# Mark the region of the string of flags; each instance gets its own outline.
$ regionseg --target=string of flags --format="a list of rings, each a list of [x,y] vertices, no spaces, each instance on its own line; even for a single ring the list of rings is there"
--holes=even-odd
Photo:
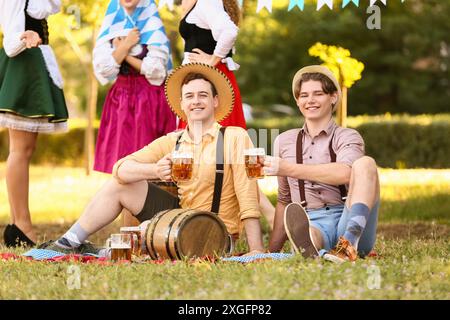
[[[344,8],[351,3],[359,8],[360,0],[317,0],[317,10],[319,10],[326,5],[331,11],[333,8],[333,3],[337,4],[338,2],[342,2],[342,8]],[[272,13],[272,0],[257,0],[257,7],[256,12],[258,13],[265,8],[268,12]],[[289,4],[287,10],[290,11],[296,8],[302,11],[304,10],[304,4],[305,0],[289,0]],[[159,0],[158,6],[160,9],[166,5],[172,11],[174,7],[174,0]],[[369,0],[369,6],[372,6],[381,3],[386,7],[388,0]],[[244,0],[238,0],[241,8]],[[402,4],[406,0],[400,0]]]

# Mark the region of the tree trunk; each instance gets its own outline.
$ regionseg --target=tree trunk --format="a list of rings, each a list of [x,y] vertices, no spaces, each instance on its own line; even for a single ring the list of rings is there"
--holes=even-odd
[[[96,109],[98,93],[98,83],[95,77],[92,65],[89,68],[89,91],[88,95],[89,99],[86,114],[88,122],[85,134],[85,166],[86,174],[89,175],[93,166],[94,153],[95,141],[95,134],[94,123],[96,116]],[[94,46],[97,35],[97,31],[95,29],[92,33],[92,43]]]
[[[340,123],[339,125],[343,127],[347,127],[347,102],[348,88],[344,86],[342,86],[342,100],[340,108]]]

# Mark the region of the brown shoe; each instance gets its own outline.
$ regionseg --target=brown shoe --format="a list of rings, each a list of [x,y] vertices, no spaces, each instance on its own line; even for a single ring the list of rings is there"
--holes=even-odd
[[[314,244],[312,238],[310,231],[310,224],[308,216],[304,209],[300,204],[296,203],[289,203],[285,209],[284,216],[284,226],[288,237],[290,242],[296,253],[300,253],[306,258],[318,257],[319,253]]]
[[[357,252],[356,250],[353,246],[348,240],[341,236],[337,244],[334,249],[333,249],[328,253],[323,256],[324,259],[330,261],[338,263],[341,263],[347,261],[354,262],[357,258]]]

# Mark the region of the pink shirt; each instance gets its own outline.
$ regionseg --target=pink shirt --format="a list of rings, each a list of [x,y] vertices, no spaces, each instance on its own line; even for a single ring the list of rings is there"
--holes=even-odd
[[[338,127],[334,120],[330,120],[327,128],[323,130],[315,137],[311,137],[305,124],[302,129],[293,129],[285,132],[278,136],[273,145],[277,146],[274,151],[275,155],[287,160],[292,163],[296,163],[296,141],[300,130],[303,130],[303,164],[323,164],[330,163],[331,159],[329,149],[329,144],[334,133],[332,147],[336,155],[336,162],[345,164],[351,167],[354,161],[358,159],[364,155],[364,141],[358,132],[353,129]],[[324,207],[329,205],[344,204],[340,194],[339,187],[305,180],[305,193],[307,205],[307,209],[315,209]],[[281,203],[286,204],[293,202],[301,203],[298,183],[297,179],[289,177],[278,177],[278,199]]]

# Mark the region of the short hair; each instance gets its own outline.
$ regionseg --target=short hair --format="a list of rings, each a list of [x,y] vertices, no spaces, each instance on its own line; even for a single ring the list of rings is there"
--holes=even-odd
[[[183,86],[194,80],[200,79],[204,80],[210,84],[211,85],[211,89],[213,96],[214,97],[218,95],[218,93],[216,88],[214,85],[207,77],[200,73],[190,72],[185,77],[182,82],[182,86]]]
[[[317,81],[321,82],[323,92],[327,94],[332,94],[338,91],[335,85],[331,79],[330,79],[325,75],[321,73],[306,73],[302,74],[301,79],[298,81],[294,91],[295,98],[297,99],[300,93],[301,87],[303,82],[312,81]]]

